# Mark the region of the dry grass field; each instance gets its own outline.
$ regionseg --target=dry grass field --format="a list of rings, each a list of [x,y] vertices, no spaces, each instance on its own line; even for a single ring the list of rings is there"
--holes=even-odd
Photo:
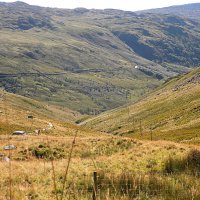
[[[75,112],[58,107],[54,107],[23,97],[1,91],[0,112],[0,192],[0,200],[10,199],[15,200],[48,200],[52,199],[59,200],[77,199],[86,200],[95,198],[99,200],[109,199],[118,200],[122,199],[126,200],[131,199],[153,199],[157,200],[180,199],[198,200],[200,197],[200,183],[199,179],[200,175],[199,167],[200,153],[200,147],[193,144],[178,143],[167,141],[153,141],[133,139],[129,137],[114,135],[91,130],[84,126],[77,126],[74,122],[75,120],[87,117]],[[20,136],[12,135],[12,131],[22,130],[29,134]],[[3,149],[8,145],[14,145],[15,149],[9,150]],[[97,180],[94,185],[93,173],[97,171]],[[39,136],[34,130],[41,130]],[[50,122],[54,127],[49,126]]]
[[[184,199],[185,195],[184,191],[187,192],[188,199],[198,199],[200,196],[199,185],[200,187],[199,174],[194,174],[189,171],[184,172],[180,171],[166,174],[164,171],[166,161],[171,157],[179,159],[184,157],[193,149],[200,149],[194,146],[165,141],[140,141],[127,138],[118,137],[114,137],[106,135],[86,136],[88,137],[78,136],[76,139],[71,158],[63,199],[92,199],[93,181],[92,175],[94,171],[98,171],[98,183],[100,188],[99,193],[100,199],[104,199],[109,189],[111,194],[106,198],[117,199],[129,199],[127,195],[130,195],[131,187],[136,187],[135,192],[135,196],[141,195],[141,200],[145,196],[149,199],[159,199],[163,195],[163,199],[168,199],[172,192],[175,198],[178,192],[182,192],[182,196],[176,199]],[[10,191],[11,190],[12,199],[39,199],[43,200],[56,199],[56,194],[60,200],[66,169],[69,162],[69,156],[72,143],[74,137],[68,136],[51,136],[47,135],[35,136],[12,136],[9,140],[7,135],[2,135],[0,139],[1,152],[0,153],[2,161],[0,163],[0,183],[1,193],[0,200],[9,199]],[[10,143],[18,147],[14,150],[2,150],[2,147]],[[119,194],[121,190],[117,187],[125,187],[130,184],[129,190],[124,193]],[[158,187],[156,183],[158,180],[162,184]],[[141,186],[141,194],[136,193]],[[114,187],[117,192],[112,192]],[[156,193],[149,192],[149,190],[155,191]],[[10,161],[4,159],[10,157]],[[192,184],[192,188],[188,187]],[[184,180],[183,184],[180,182]]]

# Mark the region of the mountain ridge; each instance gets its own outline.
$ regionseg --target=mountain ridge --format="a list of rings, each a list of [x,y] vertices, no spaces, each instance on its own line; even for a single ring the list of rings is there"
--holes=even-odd
[[[200,19],[200,3],[189,3],[191,4],[177,5],[171,6],[160,8],[149,9],[140,11],[137,11],[137,13],[154,13],[167,14],[171,14],[178,15],[183,17],[187,17],[193,19]]]
[[[200,51],[198,44],[200,40],[199,26],[199,22],[194,22],[188,19],[180,19],[176,17],[178,21],[183,23],[179,24],[169,21],[170,16],[154,14],[143,14],[139,15],[133,12],[114,10],[89,10],[80,8],[72,10],[64,9],[45,8],[27,5],[26,6],[18,4],[17,8],[11,4],[5,4],[8,6],[0,6],[0,14],[1,20],[0,25],[1,31],[0,66],[1,64],[0,73],[20,73],[20,72],[45,74],[59,72],[67,74],[49,79],[47,76],[20,77],[3,79],[0,86],[11,92],[16,93],[42,101],[54,104],[65,106],[83,113],[92,114],[97,113],[120,106],[129,102],[135,101],[161,84],[168,78],[187,71],[192,67],[198,66],[200,61],[198,56]]]

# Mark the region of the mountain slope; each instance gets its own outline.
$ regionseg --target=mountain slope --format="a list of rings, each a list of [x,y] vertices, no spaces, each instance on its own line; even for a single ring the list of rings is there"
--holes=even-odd
[[[149,139],[151,130],[154,138],[159,139],[182,140],[200,136],[200,68],[199,68],[189,73],[188,74],[171,79],[160,88],[153,93],[142,100],[132,105],[106,112],[94,118],[90,119],[84,123],[86,127],[90,127],[96,130],[104,131],[110,133],[138,137]]]
[[[123,105],[128,102],[135,101],[148,92],[154,89],[169,77],[188,71],[188,68],[198,66],[200,61],[199,55],[200,51],[199,43],[200,41],[199,22],[195,22],[191,20],[181,19],[182,24],[168,21],[170,16],[147,14],[138,15],[132,12],[128,12],[117,10],[98,10],[76,9],[72,10],[44,8],[33,6],[19,2],[15,3],[0,3],[0,16],[1,20],[0,25],[0,40],[1,44],[0,51],[0,73],[39,73],[33,76],[25,76],[19,75],[15,78],[7,78],[1,79],[0,86],[11,92],[53,104],[57,104],[63,106],[85,113],[91,114],[100,112]],[[45,74],[60,72],[62,75],[49,77]]]
[[[190,4],[181,5],[166,7],[164,8],[152,9],[141,11],[138,12],[140,13],[150,13],[165,14],[169,14],[178,15],[182,17],[189,18],[197,20],[200,20],[200,3],[194,3]]]

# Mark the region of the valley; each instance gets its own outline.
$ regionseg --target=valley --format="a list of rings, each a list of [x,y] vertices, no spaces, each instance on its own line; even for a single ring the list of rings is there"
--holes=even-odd
[[[20,1],[11,3],[0,2],[0,172],[0,200],[80,200],[128,200],[132,199],[145,200],[200,200],[200,194],[200,66],[200,23],[199,18],[200,8],[199,3],[135,12],[110,9],[101,10],[80,8],[72,9],[63,9],[33,6]]]
[[[1,80],[1,85],[6,91],[18,94],[51,104],[64,106],[73,110],[79,111],[83,114],[97,114],[104,111],[118,107],[127,103],[134,102],[160,85],[168,78],[186,72],[191,68],[198,67],[200,49],[198,44],[200,40],[199,23],[197,20],[183,18],[179,16],[156,14],[138,14],[131,12],[110,9],[100,10],[90,10],[78,8],[73,10],[67,9],[59,9],[45,8],[29,5],[22,2],[18,2],[9,4],[3,3],[0,4],[0,15],[1,19],[0,30],[1,37],[0,62],[1,66],[0,73],[37,73],[30,77],[19,75],[15,79],[7,77]],[[45,74],[58,73],[62,73],[62,76],[54,76],[50,78],[40,75]]]

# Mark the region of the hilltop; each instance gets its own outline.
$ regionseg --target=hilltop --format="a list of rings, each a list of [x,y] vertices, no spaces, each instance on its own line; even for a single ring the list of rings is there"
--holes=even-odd
[[[200,108],[200,67],[187,74],[170,79],[161,87],[152,93],[136,103],[128,106],[124,106],[120,108],[103,113],[96,117],[87,120],[83,123],[87,127],[91,127],[92,129],[102,131],[116,135],[122,135],[132,137],[147,139],[151,139],[151,132],[154,139],[162,139],[186,142],[199,143],[200,139],[200,114],[199,116]]]
[[[1,79],[1,86],[7,91],[25,96],[51,104],[63,106],[83,113],[94,114],[114,108],[137,100],[160,85],[168,78],[187,71],[191,68],[198,66],[200,61],[199,59],[200,25],[198,21],[170,15],[154,14],[138,14],[131,12],[110,9],[102,10],[88,10],[83,8],[79,8],[71,10],[67,9],[62,9],[44,8],[36,6],[32,6],[21,2],[13,3],[0,3],[0,32],[1,36],[0,41],[1,45],[0,52],[0,74],[7,73],[18,74],[15,78],[8,78]],[[19,74],[21,73],[39,73],[33,76],[23,76]],[[58,72],[63,75],[56,75],[49,78],[47,74]]]
[[[196,20],[200,20],[200,3],[194,3],[190,4],[181,5],[166,7],[164,8],[150,9],[142,11],[137,12],[139,13],[151,13],[164,14],[168,14],[180,16],[186,18],[190,18]]]

